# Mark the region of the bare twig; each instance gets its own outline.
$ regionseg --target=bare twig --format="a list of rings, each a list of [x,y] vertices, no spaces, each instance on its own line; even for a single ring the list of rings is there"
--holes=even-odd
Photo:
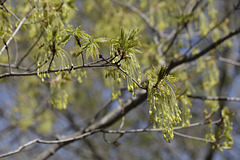
[[[3,5],[2,5],[6,11],[12,15],[19,23],[20,21],[20,19],[12,12]]]
[[[95,120],[96,121],[99,117],[101,112],[102,113],[105,109],[106,111],[107,107],[114,101],[111,99],[109,100],[104,104],[102,108],[98,110],[94,116],[90,119],[88,125],[92,124],[92,122],[93,124]]]
[[[144,89],[146,89],[142,87],[135,79],[124,70],[119,66],[117,66],[119,70],[129,77],[135,84],[137,84],[138,87]]]
[[[20,22],[18,26],[11,36],[6,43],[6,45],[4,45],[0,52],[0,57],[2,53],[9,44],[13,38],[17,33],[23,24],[25,20],[29,17],[34,10],[33,8]]]
[[[11,68],[15,68],[26,71],[29,71],[29,69],[25,67],[19,66],[14,65],[16,64],[11,64]],[[9,67],[9,64],[5,63],[0,63],[0,67]]]
[[[155,45],[157,45],[157,53],[161,56],[163,55],[162,50],[163,45],[161,45],[159,44],[160,38],[164,37],[165,38],[170,38],[170,35],[172,35],[172,34],[168,35],[169,34],[165,34],[162,32],[160,32],[156,26],[152,24],[150,18],[145,15],[145,14],[135,7],[128,3],[125,3],[118,0],[111,0],[115,3],[121,6],[125,7],[130,10],[141,18],[147,25],[147,27],[149,27],[152,31],[154,33],[153,36],[153,40]],[[165,65],[165,61],[161,61],[162,65]]]
[[[172,69],[182,64],[193,61],[206,54],[210,51],[212,50],[228,39],[240,33],[240,27],[235,30],[236,31],[231,32],[225,36],[221,38],[215,42],[211,44],[204,49],[198,53],[194,55],[188,57],[186,56],[182,59],[178,61],[172,61],[168,67],[168,68],[166,72],[168,75]]]
[[[37,143],[46,144],[58,144],[74,141],[79,140],[91,135],[100,131],[100,129],[92,131],[82,134],[81,135],[70,138],[59,140],[55,140],[49,141],[47,140],[35,139],[21,146],[17,149],[13,151],[9,152],[5,154],[0,155],[0,158],[2,158],[10,156],[20,152],[24,149],[32,145]]]
[[[160,32],[151,22],[150,18],[149,18],[143,13],[135,7],[129,4],[130,3],[125,3],[118,0],[111,0],[115,3],[122,6],[127,8],[135,13],[140,17],[141,17],[144,22],[148,25],[150,29],[154,31],[156,34],[157,32],[158,37],[166,37],[166,35]]]
[[[204,100],[220,101],[240,101],[240,98],[238,97],[221,97],[223,96],[217,97],[206,96],[194,95],[186,95],[190,98]]]
[[[9,53],[8,46],[5,41],[5,39],[3,39],[3,42],[6,47],[7,54],[8,58],[8,62],[9,72],[11,75],[12,70],[11,66],[11,62]]]
[[[175,131],[173,131],[174,134],[185,138],[196,140],[205,142],[210,143],[217,143],[214,141],[208,140],[204,138],[197,137],[183,134]]]
[[[235,61],[227,58],[221,57],[219,57],[218,60],[224,62],[234,65],[240,67],[240,62]]]
[[[15,56],[13,64],[16,64],[19,56],[18,43],[16,39],[14,39],[15,51]]]
[[[123,134],[131,133],[135,133],[154,132],[158,132],[165,131],[165,129],[149,129],[143,128],[145,129],[141,129],[123,130],[111,130],[97,129],[90,131],[86,132],[76,136],[76,135],[69,138],[65,138],[58,140],[47,140],[35,139],[26,143],[23,145],[22,145],[15,150],[4,154],[0,155],[0,158],[11,156],[20,152],[24,149],[32,145],[37,143],[46,144],[57,144],[68,143],[86,138],[87,137],[96,133],[102,132],[105,136],[106,132],[108,134],[120,134],[120,135],[115,141],[119,139]],[[207,124],[206,120],[201,122],[191,124],[188,126],[183,127],[181,126],[172,128],[175,130],[194,127],[203,125]],[[202,138],[194,137],[182,134],[174,131],[174,134],[187,138],[203,141],[211,143],[214,143],[214,141],[209,141],[207,140]],[[219,120],[213,121],[212,124],[216,124],[222,121],[221,120],[220,118]]]
[[[171,36],[169,36],[169,40],[170,38],[171,40],[165,51],[163,51],[163,55],[166,55],[171,48],[180,32],[186,27],[187,29],[187,25],[189,22],[189,20],[187,20],[183,22],[177,27],[177,29],[172,31],[175,31],[172,33],[175,33]],[[198,0],[192,8],[189,14],[189,16],[191,16],[195,13],[194,12],[200,4],[202,0]],[[168,42],[167,40],[165,43]]]
[[[234,11],[236,11],[240,4],[239,0],[236,6],[235,6],[233,10],[229,11],[222,19],[221,21],[220,21],[209,30],[206,35],[197,40],[192,46],[191,44],[191,47],[182,55],[186,55],[188,53],[198,44],[205,38],[215,29],[223,23]]]
[[[42,31],[40,35],[34,43],[27,52],[19,61],[17,64],[18,67],[23,61],[31,52],[32,50],[37,44],[43,35],[45,31],[46,30]]]

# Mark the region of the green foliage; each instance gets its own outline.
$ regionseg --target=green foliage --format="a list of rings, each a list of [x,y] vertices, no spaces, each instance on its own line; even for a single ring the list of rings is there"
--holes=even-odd
[[[142,53],[135,47],[140,47],[140,43],[138,37],[136,36],[137,30],[132,30],[127,33],[125,33],[124,29],[121,29],[121,31],[120,36],[116,39],[112,39],[110,40],[111,48],[110,54],[111,58],[111,63],[115,64],[117,66],[113,68],[109,68],[109,69],[105,75],[106,79],[108,77],[112,77],[117,82],[118,88],[122,87],[121,84],[122,79],[127,79],[127,87],[129,91],[134,93],[134,89],[139,87],[133,80],[133,79],[137,81],[139,83],[141,83],[141,74],[138,70],[140,67],[138,63],[138,61],[135,55],[135,53]],[[116,98],[117,95],[119,95],[119,91],[115,92],[113,92],[113,98]],[[121,67],[124,71],[124,72],[118,69],[118,67]]]
[[[100,43],[107,42],[107,39],[104,38],[94,39],[89,35],[83,31],[81,30],[81,26],[76,29],[75,35],[79,41],[80,49],[76,55],[79,56],[82,52],[86,50],[86,57],[87,59],[90,55],[93,61],[99,56],[99,49],[98,51],[99,45],[96,43]],[[81,46],[80,42],[80,38],[81,38],[85,41],[84,42]]]
[[[163,74],[159,76],[160,75],[157,76],[154,71],[154,68],[152,68],[152,73],[147,75],[149,83],[148,86],[148,99],[150,107],[149,108],[149,115],[154,128],[165,128],[164,135],[164,139],[169,142],[173,139],[173,126],[176,125],[181,122],[181,111],[179,110],[177,100],[174,92],[172,88],[173,87],[175,87],[174,82],[175,78],[170,75],[164,75],[164,69],[161,69]],[[157,86],[155,86],[158,81],[159,82]],[[160,82],[159,77],[161,77],[161,78]]]
[[[205,61],[206,67],[206,68],[203,72],[203,85],[202,83],[203,89],[206,95],[217,96],[216,91],[216,85],[218,84],[219,80],[219,72],[216,64],[216,60],[212,59],[210,58],[212,57],[206,57]],[[206,105],[211,108],[208,116],[210,116],[217,112],[219,108],[219,103],[216,101],[205,101]],[[205,111],[205,114],[209,112]],[[208,58],[210,59],[207,59]]]
[[[232,132],[233,128],[233,124],[230,120],[230,118],[234,116],[234,114],[226,107],[224,107],[221,112],[223,120],[223,122],[219,128],[218,127],[217,135],[217,139],[221,139],[222,141],[222,145],[220,145],[221,148],[226,149],[231,149],[234,142],[233,141]]]
[[[68,94],[64,88],[63,86],[64,84],[64,79],[63,81],[62,76],[60,73],[56,78],[54,82],[53,80],[51,84],[50,82],[51,97],[50,102],[54,108],[56,108],[60,110],[65,109],[67,108],[68,100]],[[63,73],[64,75],[64,72]]]
[[[190,120],[192,117],[191,109],[190,108],[192,105],[190,98],[189,99],[187,95],[181,95],[180,97],[180,101],[182,104],[181,112],[182,112],[181,116],[182,122],[182,126],[184,127],[190,125]]]
[[[42,96],[42,92],[46,89],[43,84],[39,84],[39,80],[35,77],[29,77],[28,79],[28,83],[25,82],[26,78],[22,78],[19,82],[18,90],[19,92],[17,98],[17,105],[13,108],[11,113],[12,117],[12,124],[19,127],[22,131],[26,131],[29,127],[38,126],[37,132],[40,133],[46,133],[50,131],[51,131],[55,118],[53,115],[52,111],[46,108],[47,104],[47,100],[48,94],[43,97]],[[43,101],[41,102],[43,103],[39,104],[39,100]]]

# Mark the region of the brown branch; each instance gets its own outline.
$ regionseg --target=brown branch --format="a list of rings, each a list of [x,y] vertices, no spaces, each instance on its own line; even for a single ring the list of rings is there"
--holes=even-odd
[[[84,65],[76,66],[63,69],[59,69],[49,70],[43,71],[38,73],[37,71],[30,72],[16,73],[15,72],[9,73],[5,73],[0,75],[0,79],[2,78],[9,77],[24,76],[31,76],[41,74],[53,73],[58,72],[70,71],[79,69],[84,68],[100,68],[104,67],[115,66],[114,64],[98,64],[96,65],[86,64]]]

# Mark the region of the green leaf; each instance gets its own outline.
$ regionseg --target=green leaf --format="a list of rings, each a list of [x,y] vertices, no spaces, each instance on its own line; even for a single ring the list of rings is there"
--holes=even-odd
[[[131,48],[127,51],[134,53],[141,53],[143,52],[135,48]]]
[[[95,41],[93,42],[105,43],[109,41],[107,38],[98,38],[93,40]]]
[[[65,44],[69,42],[69,41],[72,36],[73,35],[67,35],[58,43],[61,45],[65,46]]]
[[[78,27],[76,30],[76,33],[75,33],[77,36],[82,38],[86,41],[90,41],[91,36],[84,32],[85,31],[79,30],[82,29]]]

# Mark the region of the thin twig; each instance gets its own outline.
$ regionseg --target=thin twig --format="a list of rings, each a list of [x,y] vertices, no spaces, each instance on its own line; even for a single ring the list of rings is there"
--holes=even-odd
[[[174,33],[170,38],[171,40],[165,51],[163,51],[163,55],[165,55],[169,52],[172,47],[172,46],[177,38],[177,37],[186,26],[187,29],[187,25],[189,22],[189,20],[187,20],[183,22],[182,21],[181,25],[178,26]],[[195,13],[194,12],[200,4],[202,0],[198,0],[192,8],[189,14],[189,16],[191,16]],[[167,40],[165,43],[168,42]]]
[[[3,39],[3,42],[6,47],[7,54],[8,58],[8,63],[9,71],[10,75],[12,71],[11,65],[11,62],[9,52],[8,47],[5,41],[5,39]]]
[[[211,44],[204,49],[198,53],[194,55],[187,57],[189,56],[186,56],[182,59],[178,61],[172,61],[168,67],[166,73],[167,74],[169,74],[172,69],[182,64],[193,61],[206,54],[210,51],[212,50],[221,44],[228,39],[234,36],[235,35],[240,33],[240,27],[235,30],[236,31],[231,32],[225,36],[221,38],[215,42]]]
[[[118,130],[121,130],[123,128],[125,121],[124,107],[123,104],[122,100],[118,97],[118,101],[120,105],[122,114],[122,120]]]
[[[15,64],[11,64],[11,68],[14,68],[26,71],[30,71],[28,68],[20,66],[16,66]],[[0,63],[0,67],[9,67],[9,64],[5,63]]]
[[[74,141],[79,140],[91,135],[100,131],[100,129],[96,130],[82,134],[78,136],[70,138],[59,140],[53,140],[51,141],[47,140],[35,139],[21,146],[17,149],[13,151],[0,155],[0,158],[2,158],[10,156],[20,152],[24,149],[32,145],[37,143],[46,144],[58,144]]]
[[[210,143],[215,143],[215,141],[208,140],[204,138],[197,137],[183,134],[175,131],[173,131],[174,134],[185,138],[196,140],[205,142]]]
[[[40,74],[44,74],[58,72],[62,72],[66,71],[79,69],[82,68],[100,68],[104,67],[115,66],[114,64],[101,64],[95,65],[85,64],[83,67],[83,65],[71,67],[63,69],[62,69],[46,70],[38,73],[37,71],[31,72],[15,73],[14,72],[10,73],[5,73],[0,75],[0,79],[5,77],[24,76],[31,76]]]
[[[29,17],[34,10],[33,8],[20,22],[18,26],[11,36],[6,43],[6,45],[4,45],[0,52],[0,57],[2,53],[9,44],[13,38],[17,33],[23,24],[25,20]]]
[[[145,129],[141,129],[123,130],[111,130],[97,129],[84,133],[80,135],[58,140],[47,140],[35,139],[24,144],[19,147],[16,150],[3,154],[0,155],[0,158],[11,156],[20,152],[24,149],[32,145],[37,143],[44,144],[58,144],[67,143],[83,139],[89,136],[99,132],[111,134],[120,134],[119,138],[118,139],[124,134],[131,133],[135,133],[154,132],[158,132],[165,131],[165,129],[149,129],[143,128]],[[194,127],[204,125],[208,123],[205,121],[201,121],[203,122],[194,123],[184,127],[180,126],[178,127],[173,127],[174,130],[178,130],[181,129]],[[211,141],[203,140],[203,139],[195,137],[183,135],[174,131],[174,134],[180,135],[183,137],[194,139],[211,143],[214,143]],[[210,124],[216,124],[222,121],[221,120],[221,119],[214,121]]]
[[[136,84],[137,84],[138,87],[144,89],[133,77],[130,76],[132,75],[130,75],[124,70],[119,66],[117,66],[119,69],[121,71],[126,75]]]
[[[15,14],[5,7],[5,5],[2,5],[6,11],[7,12],[11,14],[19,23],[20,21],[20,20]]]
[[[43,35],[45,31],[46,30],[42,31],[40,35],[34,43],[27,52],[19,61],[17,64],[18,67],[23,61],[31,52],[32,50],[37,44]]]
[[[234,8],[234,9],[228,12],[221,21],[220,21],[210,29],[204,37],[202,37],[196,41],[193,45],[192,44],[190,48],[189,46],[189,49],[184,53],[182,54],[185,55],[188,53],[198,44],[205,38],[215,29],[225,21],[227,17],[228,18],[234,11],[236,11],[240,4],[239,0],[238,3]]]
[[[221,57],[219,57],[218,60],[224,62],[234,65],[240,67],[240,62],[235,61],[227,58]]]
[[[102,110],[106,110],[107,108],[113,101],[111,98],[110,100],[109,100],[104,104],[102,108],[98,110],[94,116],[90,119],[88,125],[90,125],[99,118],[100,113],[104,111]]]
[[[220,101],[240,101],[240,98],[238,97],[222,97],[224,96],[216,97],[207,96],[193,95],[186,95],[190,98],[204,100]]]
[[[17,56],[15,56],[13,64],[17,64],[17,62],[19,55],[18,44],[16,39],[14,39],[15,49],[15,55]]]
[[[143,13],[135,7],[129,4],[130,3],[125,3],[118,0],[111,0],[115,3],[122,6],[127,8],[132,11],[140,17],[141,17],[144,22],[148,25],[150,29],[157,33],[158,37],[166,37],[166,35],[165,34],[160,32],[151,22],[150,18],[149,18]]]

